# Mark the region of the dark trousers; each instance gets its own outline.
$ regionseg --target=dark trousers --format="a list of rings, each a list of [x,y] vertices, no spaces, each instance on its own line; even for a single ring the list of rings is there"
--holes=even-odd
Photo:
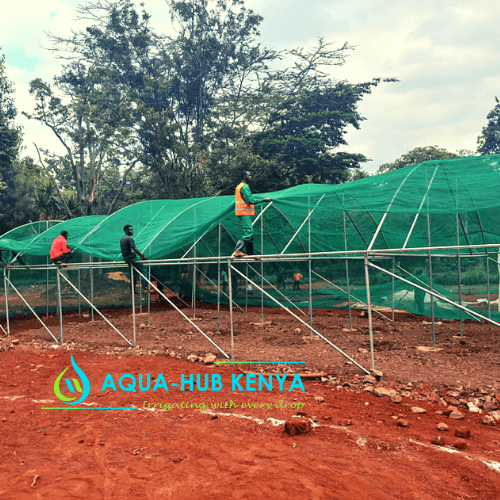
[[[134,271],[136,270],[140,272],[141,274],[146,275],[146,271],[144,267],[140,261],[137,255],[133,255],[128,257],[124,258],[124,261],[128,264],[131,275],[132,275],[132,266],[134,267]],[[134,287],[137,282],[139,275],[138,273],[134,272],[134,281],[133,285],[131,279],[131,287]],[[146,280],[141,276],[141,282],[143,288],[148,289],[148,284]]]
[[[293,286],[293,291],[298,291],[300,286],[300,281],[294,281]]]
[[[64,264],[65,263],[72,259],[74,256],[74,254],[70,252],[65,254],[64,254],[55,259],[53,259],[53,263],[59,262]]]

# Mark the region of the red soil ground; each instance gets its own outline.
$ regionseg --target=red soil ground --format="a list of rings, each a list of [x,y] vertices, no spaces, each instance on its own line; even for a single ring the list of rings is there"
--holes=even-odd
[[[500,495],[500,426],[480,423],[488,411],[470,413],[462,401],[472,396],[500,403],[498,352],[499,330],[479,323],[465,323],[465,337],[458,337],[458,322],[446,322],[436,327],[438,352],[419,351],[415,347],[432,345],[429,326],[422,319],[399,313],[395,323],[375,319],[376,368],[384,372],[381,381],[366,385],[392,387],[404,394],[400,404],[363,390],[363,372],[321,340],[311,340],[304,326],[281,311],[266,309],[262,325],[260,309],[235,314],[235,353],[238,361],[305,361],[309,371],[324,370],[332,373],[323,379],[304,380],[305,391],[288,391],[292,375],[288,375],[284,391],[245,392],[231,391],[231,373],[239,373],[238,368],[184,361],[187,355],[217,354],[217,360],[226,359],[191,325],[163,304],[153,305],[149,326],[147,315],[138,316],[137,348],[132,349],[103,321],[64,312],[64,345],[53,350],[50,335],[31,317],[18,317],[11,320],[11,337],[0,342],[0,472],[0,499],[115,499],[132,498],[161,499],[279,499],[498,499]],[[316,311],[314,327],[368,369],[369,355],[358,350],[368,348],[367,320],[356,312],[352,331],[344,312]],[[71,353],[93,386],[85,403],[89,410],[45,410],[41,408],[65,406],[54,396],[54,380],[67,367],[75,378],[71,365]],[[145,392],[100,391],[107,372],[113,375],[150,373],[153,380],[162,372],[171,389]],[[195,323],[226,352],[230,353],[229,319],[223,310],[218,333],[215,310],[198,305]],[[181,374],[221,374],[224,389],[219,392],[183,391],[169,384],[180,382]],[[292,419],[298,410],[275,407],[278,402],[305,404],[300,411],[318,425],[309,434],[291,437],[284,432],[283,421]],[[123,334],[132,340],[131,309],[108,309],[103,312]],[[169,411],[142,408],[145,403],[205,403],[205,410],[174,408]],[[297,370],[297,365],[264,365],[253,365],[253,372]],[[448,404],[464,413],[464,420],[453,420],[442,414]],[[94,407],[135,406],[136,410],[90,410]],[[45,320],[57,337],[59,319],[53,316]],[[237,407],[213,410],[210,405],[232,401]],[[270,409],[241,407],[249,403],[270,403]],[[470,438],[461,440],[455,436],[455,430],[470,430]],[[440,433],[436,426],[442,421],[450,428]],[[448,397],[449,391],[458,387],[461,396]],[[446,446],[431,444],[439,434]],[[414,405],[427,410],[424,414],[412,413]]]

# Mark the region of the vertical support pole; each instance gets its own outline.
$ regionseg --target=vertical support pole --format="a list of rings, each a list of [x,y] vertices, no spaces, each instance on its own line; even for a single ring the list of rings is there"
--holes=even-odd
[[[196,253],[197,248],[196,239],[197,234],[196,227],[197,229],[196,222],[196,206],[194,209],[194,236],[195,240],[194,247],[193,251],[195,260],[194,259],[193,274],[193,281],[192,298],[193,316],[193,320],[196,316],[196,290],[197,274],[196,270],[197,270],[196,262],[197,252]]]
[[[369,275],[368,254],[366,253],[364,258],[365,272],[365,278],[367,298],[368,316],[369,336],[370,346],[371,364],[371,368],[375,369],[374,351],[373,334],[373,327],[372,318],[371,305],[370,286]]]
[[[46,260],[46,266],[47,264],[46,273],[46,316],[48,319],[49,315],[49,258],[47,255]],[[46,222],[46,230],[50,229],[49,228],[48,219]]]
[[[90,266],[89,271],[90,283],[91,299],[91,303],[95,305],[94,302],[94,291],[93,270],[93,258],[94,257],[90,256]],[[91,306],[91,310],[90,312],[91,316],[91,320],[94,321],[94,310]],[[134,284],[132,279],[132,288],[134,291]],[[132,277],[132,272],[131,275]]]
[[[262,260],[262,256],[264,255],[264,233],[263,218],[264,218],[262,205],[260,205],[261,209],[261,274],[261,285],[262,291],[264,288],[264,264]],[[264,323],[264,293],[261,292],[261,323]]]
[[[435,323],[434,308],[434,299],[433,295],[430,295],[431,314],[432,326],[432,330],[433,348],[436,348]],[[433,291],[432,274],[432,259],[431,250],[428,251],[429,271],[429,280],[430,290]],[[427,214],[427,224],[428,242],[428,246],[431,247],[430,226],[430,217],[428,212]]]
[[[56,268],[57,282],[57,296],[59,313],[60,325],[60,341],[62,345],[63,343],[63,323],[62,306],[61,291],[60,276],[60,272],[58,267]]]
[[[458,297],[459,305],[462,305],[461,282],[461,260],[460,249],[457,248],[457,269],[458,291]],[[461,309],[459,310],[460,328],[460,336],[463,336],[464,332],[463,317],[463,313]],[[456,214],[457,246],[461,245],[460,244],[459,239],[459,218],[458,213]]]
[[[345,258],[346,272],[347,291],[348,297],[348,305],[349,323],[349,327],[352,331],[352,317],[351,304],[350,293],[349,272],[349,268],[347,256],[347,247],[346,224],[346,220],[345,211],[343,211],[344,238],[344,244],[346,255],[345,253],[346,259]]]
[[[217,332],[221,331],[220,330],[220,289],[221,283],[220,279],[221,271],[221,264],[220,260],[221,254],[221,223],[219,223],[218,232],[218,255],[217,272],[218,276],[217,287]]]
[[[395,315],[395,279],[393,275],[392,277],[392,320],[394,323]],[[395,257],[393,257],[392,260],[392,272],[394,275],[395,271]]]
[[[48,319],[49,313],[49,257],[47,257],[46,260],[47,264],[46,273],[46,316]]]
[[[499,283],[498,304],[498,309],[497,309],[500,313],[500,249],[499,247],[499,252],[497,258],[498,265]]]
[[[228,273],[229,305],[230,325],[231,347],[231,359],[234,360],[234,339],[233,318],[233,308],[232,303],[233,305],[232,292],[232,280],[231,265],[231,261],[228,264]]]
[[[9,293],[8,282],[7,284],[6,276],[7,270],[4,269],[4,286],[5,300],[6,316],[6,320],[7,334],[9,337],[10,333],[10,328],[9,309],[9,298],[8,300]]]
[[[150,308],[151,310],[151,293],[147,293],[146,296],[147,300],[148,314],[148,326],[150,325],[151,313]],[[149,266],[148,269],[148,278],[149,284],[151,281],[151,266]],[[148,283],[148,289],[151,290],[151,289]]]
[[[487,290],[488,310],[488,317],[491,321],[491,306],[490,302],[491,298],[490,287],[490,275],[489,256],[487,252],[486,257],[486,261],[487,281]],[[490,326],[491,328],[491,323]]]
[[[308,196],[308,247],[309,259],[308,263],[309,279],[309,298],[308,296],[309,301],[308,305],[309,313],[309,322],[311,327],[313,326],[312,303],[312,261],[310,256],[311,252],[311,217],[310,200],[310,196]],[[313,333],[312,328],[310,332],[311,334],[311,340],[313,337]]]
[[[132,306],[133,328],[133,346],[135,349],[136,345],[136,324],[135,303],[135,296],[134,275],[134,267],[132,264],[130,267],[131,282],[132,284],[131,292]]]
[[[81,290],[81,272],[79,268],[78,270],[78,290],[82,291]],[[78,314],[81,315],[81,298],[79,293],[78,296]]]
[[[248,281],[246,281],[244,287],[245,285],[245,312],[249,311],[248,310]],[[246,277],[248,278],[249,269],[249,265],[247,262],[246,267]]]

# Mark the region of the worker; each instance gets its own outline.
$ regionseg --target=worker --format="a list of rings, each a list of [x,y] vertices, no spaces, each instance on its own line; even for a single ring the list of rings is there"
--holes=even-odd
[[[259,201],[252,193],[248,184],[252,178],[250,171],[241,171],[241,181],[236,188],[235,193],[235,215],[239,218],[242,228],[243,235],[241,239],[237,242],[233,257],[244,257],[254,255],[254,247],[253,238],[254,232],[252,222],[252,218],[255,214],[254,203],[271,202],[270,198],[265,198]]]
[[[294,280],[293,287],[293,291],[298,291],[301,283],[300,284],[300,280],[303,278],[303,274],[302,276],[298,271],[294,273]]]
[[[54,264],[62,267],[66,267],[66,263],[74,257],[72,251],[68,248],[67,244],[68,232],[63,230],[58,237],[55,238],[52,243],[50,253],[50,258]]]
[[[150,293],[147,280],[143,277],[146,273],[144,266],[139,262],[137,262],[139,258],[146,261],[145,255],[138,250],[132,237],[133,233],[133,225],[128,224],[123,227],[125,234],[120,240],[120,244],[121,252],[124,260],[128,265],[132,277],[132,267],[142,274],[141,279],[142,286],[145,293]],[[140,293],[135,289],[138,273],[134,273],[134,280],[131,279],[131,288],[134,293]]]

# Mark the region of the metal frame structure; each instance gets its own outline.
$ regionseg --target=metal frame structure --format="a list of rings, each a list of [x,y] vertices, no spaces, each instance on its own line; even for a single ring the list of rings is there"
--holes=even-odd
[[[363,371],[369,373],[368,369],[359,364],[313,327],[312,273],[348,295],[349,326],[352,328],[352,312],[353,302],[360,302],[351,292],[349,273],[349,260],[363,260],[367,297],[368,329],[370,348],[371,368],[375,368],[375,359],[373,333],[373,311],[389,321],[394,321],[394,280],[398,279],[413,287],[429,294],[431,302],[432,342],[436,348],[434,299],[441,300],[460,310],[460,331],[463,336],[463,312],[476,319],[500,326],[498,322],[491,320],[489,268],[489,260],[496,262],[500,269],[500,262],[492,258],[488,250],[500,251],[500,244],[487,244],[483,234],[483,245],[471,245],[459,212],[456,216],[457,245],[448,246],[432,246],[429,215],[427,214],[427,247],[406,248],[421,210],[428,197],[426,193],[414,218],[402,248],[374,248],[379,235],[384,241],[385,246],[389,247],[383,232],[383,227],[391,208],[404,182],[394,194],[378,224],[373,216],[369,214],[376,226],[371,240],[367,242],[347,210],[342,211],[344,250],[325,252],[311,252],[311,218],[323,198],[319,199],[313,208],[309,206],[307,215],[297,229],[272,202],[262,209],[253,223],[261,222],[261,249],[264,242],[264,231],[268,234],[273,245],[277,248],[278,253],[260,256],[260,274],[256,269],[257,261],[247,259],[236,259],[221,254],[222,223],[218,225],[218,252],[209,257],[197,256],[197,245],[202,243],[206,232],[194,240],[193,245],[178,259],[160,259],[142,262],[148,269],[147,276],[131,267],[131,284],[136,272],[170,304],[174,309],[227,358],[230,357],[163,293],[152,283],[151,266],[193,265],[193,297],[191,306],[194,320],[196,313],[196,272],[206,276],[198,267],[202,264],[217,264],[218,282],[210,281],[217,289],[217,328],[220,328],[221,267],[228,266],[228,291],[231,332],[231,358],[235,357],[233,322],[233,297],[232,274],[236,274],[261,293],[261,318],[264,322],[264,295],[310,330],[312,336],[316,335]],[[124,261],[96,262],[91,257],[89,263],[68,264],[68,270],[78,270],[78,287],[53,265],[30,266],[31,269],[47,269],[47,316],[49,308],[48,279],[50,269],[57,271],[57,303],[60,321],[59,343],[64,341],[61,292],[61,275],[78,295],[79,305],[82,298],[90,307],[93,320],[95,311],[131,346],[136,346],[136,305],[133,288],[131,296],[132,308],[133,338],[132,342],[105,317],[95,305],[93,270],[101,268],[128,268]],[[281,301],[269,294],[264,287],[264,281],[277,290],[264,276],[264,263],[299,262],[308,262],[309,271],[308,302],[308,315],[281,293],[281,295],[304,315],[310,317],[308,323]],[[471,257],[486,257],[488,280],[488,317],[462,304],[460,277],[460,263],[463,249],[469,250]],[[458,259],[458,302],[454,302],[434,290],[432,279],[432,257],[443,256]],[[370,269],[390,275],[392,282],[392,319],[385,316],[372,305],[370,291]],[[428,258],[429,267],[429,285],[414,283],[395,273],[395,259],[403,255]],[[293,235],[283,249],[279,248],[266,228],[263,215],[271,207],[279,212],[293,230]],[[346,291],[311,269],[314,260],[345,260]],[[10,274],[12,268],[4,269],[5,304],[6,310],[6,330],[2,327],[5,334],[10,335],[9,306],[9,287],[16,292],[57,343],[57,339],[11,281]],[[366,244],[366,250],[349,250],[347,244],[347,218]],[[89,269],[91,294],[90,299],[80,292],[80,272],[84,269]],[[296,238],[305,252],[290,254],[284,253]],[[374,263],[379,259],[391,260],[392,272]],[[308,241],[306,246],[298,235],[306,224]],[[248,272],[244,273],[235,267],[235,263],[245,263]],[[249,267],[260,280],[260,284],[248,277]],[[467,244],[460,244],[460,230]],[[148,300],[148,324],[150,320],[150,305]],[[20,266],[12,269],[21,271],[27,268]],[[481,231],[482,227],[479,215],[476,211]],[[430,181],[432,185],[436,170]],[[413,173],[414,169],[408,173],[407,178]],[[158,234],[147,245],[151,245]],[[399,269],[411,274],[398,265]],[[442,254],[434,253],[443,250]],[[168,226],[174,217],[164,227]]]

